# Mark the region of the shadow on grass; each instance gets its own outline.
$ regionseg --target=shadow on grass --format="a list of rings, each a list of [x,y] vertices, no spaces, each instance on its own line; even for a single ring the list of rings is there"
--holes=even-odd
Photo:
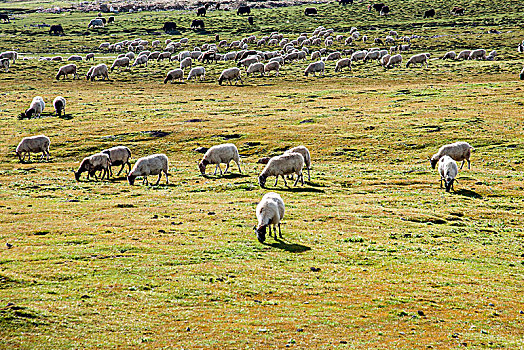
[[[276,243],[263,243],[263,244],[271,247],[280,249],[293,253],[300,253],[311,250],[311,248],[307,246],[301,245],[300,244],[288,243],[278,238],[275,238]]]
[[[250,177],[250,176],[246,174],[234,173],[226,173],[228,174],[220,175],[202,175],[204,178],[209,179],[218,179],[222,178],[229,179],[243,178]]]
[[[471,198],[482,199],[482,195],[478,194],[477,192],[465,189],[459,189],[461,190],[455,191],[456,194],[467,197]]]
[[[308,192],[315,193],[325,193],[325,191],[321,189],[309,187],[273,187],[269,187],[265,186],[264,189],[269,190],[279,190],[289,192],[300,193],[304,192],[304,193]]]
[[[64,114],[64,115],[57,117],[60,119],[66,120],[70,120],[73,119],[73,115],[69,114]]]

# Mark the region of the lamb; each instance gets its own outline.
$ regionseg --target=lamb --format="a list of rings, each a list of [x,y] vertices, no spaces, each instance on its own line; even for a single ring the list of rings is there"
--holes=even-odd
[[[294,184],[295,187],[300,179],[304,186],[304,181],[302,171],[304,164],[304,158],[301,154],[297,153],[287,153],[282,155],[271,158],[270,160],[259,176],[258,181],[261,187],[264,188],[266,181],[269,176],[276,176],[275,187],[277,184],[279,175],[283,178],[285,185],[288,186],[284,175],[297,174],[297,178]]]
[[[38,96],[37,96],[33,98],[33,99],[28,110],[27,110],[21,114],[21,119],[26,118],[30,119],[33,114],[37,117],[40,117],[45,107],[45,102],[44,102],[42,97]]]
[[[63,112],[65,116],[65,110],[66,102],[65,98],[61,96],[57,96],[53,101],[53,105],[56,113],[60,118],[62,115]]]
[[[307,65],[309,66],[305,69],[304,73],[306,77],[310,74],[313,74],[314,77],[316,73],[320,73],[323,75],[324,75],[325,67],[325,63],[322,61],[318,61]]]
[[[394,68],[398,63],[399,67],[402,62],[402,56],[399,54],[397,54],[390,57],[386,67],[387,68],[393,67]]]
[[[308,181],[311,181],[310,178],[311,158],[309,150],[304,146],[298,146],[284,152],[284,154],[294,153],[298,153],[302,155],[304,159],[304,164],[308,171]]]
[[[134,67],[134,66],[146,64],[144,65],[147,67],[148,60],[148,56],[144,55],[143,55],[136,57],[135,61],[132,66]]]
[[[102,171],[102,181],[105,175],[109,181],[109,169],[111,164],[108,154],[98,153],[85,158],[84,158],[81,163],[78,170],[74,172],[76,181],[80,181],[80,177],[83,172],[87,172],[88,173],[87,177],[88,181],[90,176],[94,176],[97,180],[96,171]]]
[[[420,53],[422,54],[417,54],[412,56],[408,61],[406,64],[406,68],[410,68],[408,67],[412,64],[420,63],[422,68],[425,62],[427,68],[428,66],[428,57],[426,53]]]
[[[485,49],[472,50],[468,58],[470,60],[486,59],[486,57],[487,53]]]
[[[205,154],[202,160],[199,164],[199,169],[202,175],[205,175],[205,169],[208,164],[216,164],[215,171],[213,175],[216,175],[217,170],[220,170],[220,174],[223,174],[220,166],[221,162],[226,164],[226,168],[224,172],[226,174],[229,168],[229,163],[233,160],[237,164],[240,173],[242,173],[240,165],[240,158],[237,147],[233,144],[229,143],[214,146],[208,149]]]
[[[164,84],[165,84],[170,81],[175,81],[175,79],[177,79],[182,82],[184,73],[183,70],[178,68],[179,69],[175,69],[168,72],[166,77],[164,80]]]
[[[130,63],[130,62],[129,58],[124,56],[125,57],[118,58],[114,61],[110,69],[111,73],[115,69],[113,68],[118,67],[120,71],[122,67],[129,67]]]
[[[6,58],[2,59],[0,59],[0,68],[4,68],[6,72],[9,72],[10,62],[10,60]]]
[[[50,140],[47,136],[43,135],[37,135],[23,138],[18,145],[16,149],[16,153],[21,163],[25,161],[25,157],[24,153],[28,154],[28,161],[30,161],[30,152],[37,153],[42,152],[41,160],[43,160],[44,156],[46,157],[46,160],[49,160],[49,150]]]
[[[160,180],[162,176],[162,173],[164,173],[166,178],[166,184],[169,184],[168,177],[168,157],[164,154],[155,154],[145,157],[139,158],[130,172],[127,177],[128,181],[131,186],[134,185],[135,179],[139,176],[143,176],[143,180],[142,184],[149,184],[147,177],[150,175],[158,175],[158,179],[155,185],[159,185]]]
[[[94,61],[95,55],[94,53],[88,53],[86,56],[85,60],[87,61],[92,60]]]
[[[184,70],[184,69],[188,67],[191,68],[192,66],[192,61],[191,57],[187,57],[183,59],[182,59],[180,63],[180,69]]]
[[[235,67],[232,68],[230,68],[223,70],[218,80],[219,85],[222,85],[223,80],[228,80],[230,84],[231,86],[232,84],[232,80],[235,80],[235,85],[239,79],[242,84],[241,73],[241,72],[239,68]]]
[[[448,59],[455,60],[457,56],[456,52],[454,51],[450,51],[446,53],[441,59],[443,60]]]
[[[249,74],[257,73],[257,72],[261,74],[261,76],[264,76],[264,64],[259,62],[255,62],[257,63],[252,63],[248,68],[246,72],[246,75],[249,76]]]
[[[199,67],[192,68],[187,78],[188,81],[192,79],[193,78],[195,78],[195,80],[204,80],[205,78],[205,68],[201,66],[197,66]]]
[[[90,68],[86,76],[86,79],[89,80],[89,78],[92,82],[97,77],[101,77],[104,79],[102,80],[108,79],[108,69],[106,65],[104,64],[100,64]]]
[[[432,156],[430,160],[431,166],[434,170],[439,159],[445,155],[449,156],[456,161],[462,161],[461,170],[466,160],[468,163],[468,169],[470,169],[470,160],[469,160],[471,152],[474,151],[474,148],[466,142],[457,142],[445,145],[439,148],[438,152]]]
[[[117,146],[102,151],[101,153],[108,154],[111,164],[109,168],[109,172],[113,177],[112,166],[116,166],[121,165],[121,168],[117,174],[118,177],[127,163],[130,173],[131,169],[131,165],[129,161],[131,157],[131,152],[129,148],[124,146]]]
[[[457,57],[457,60],[463,59],[464,60],[468,59],[471,52],[471,50],[464,50],[460,52]]]
[[[0,59],[5,59],[3,58],[10,59],[13,61],[13,65],[18,57],[18,56],[17,52],[13,51],[8,51],[0,53]]]
[[[279,74],[280,64],[278,61],[271,61],[264,65],[264,73],[268,73],[271,71],[276,71],[276,76],[280,75]]]
[[[341,59],[336,62],[335,72],[342,71],[342,68],[347,67],[349,67],[350,72],[351,70],[351,60],[348,58],[343,58]]]
[[[254,227],[257,238],[260,243],[264,243],[266,236],[266,228],[269,228],[269,235],[271,235],[271,225],[273,225],[273,235],[276,240],[276,228],[278,225],[279,235],[281,239],[282,237],[280,226],[280,222],[284,216],[285,206],[281,196],[274,192],[269,192],[264,195],[262,199],[256,207],[256,214],[259,225]]]
[[[450,156],[444,155],[440,160],[438,170],[441,176],[440,183],[440,188],[442,188],[442,183],[444,180],[446,192],[450,192],[452,188],[454,192],[453,184],[456,180],[455,179],[458,173],[458,169],[457,164]]]

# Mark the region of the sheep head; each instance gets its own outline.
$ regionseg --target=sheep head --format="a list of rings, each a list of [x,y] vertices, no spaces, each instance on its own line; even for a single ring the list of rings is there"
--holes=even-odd
[[[131,186],[133,186],[135,181],[136,177],[135,175],[128,175],[127,178],[128,181]]]
[[[435,169],[437,162],[438,164],[439,159],[437,157],[433,156],[430,160],[430,162],[432,169]]]
[[[257,236],[257,238],[260,243],[264,243],[264,242],[266,238],[266,228],[267,226],[265,225],[258,227],[255,225],[253,228]]]
[[[205,175],[205,171],[207,164],[210,164],[208,163],[210,162],[205,159],[203,159],[199,164],[199,169],[202,175]]]
[[[451,189],[453,189],[454,191],[453,184],[455,180],[455,179],[448,177],[446,177],[445,180],[445,188],[446,192],[450,192]]]
[[[263,188],[265,187],[266,180],[266,176],[260,175],[258,178],[259,185]]]

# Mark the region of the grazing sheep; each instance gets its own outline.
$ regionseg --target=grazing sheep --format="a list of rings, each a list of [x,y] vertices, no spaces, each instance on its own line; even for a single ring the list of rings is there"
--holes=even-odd
[[[31,118],[33,114],[37,117],[40,117],[45,107],[45,102],[44,102],[42,97],[38,96],[37,96],[35,97],[34,97],[30,105],[29,109],[28,109],[24,112],[21,114],[21,118]]]
[[[153,51],[155,52],[151,52],[148,56],[148,60],[158,59],[158,58],[161,53],[160,51]]]
[[[280,75],[279,74],[280,64],[278,61],[271,61],[264,65],[264,73],[268,73],[271,71],[276,71],[276,76]]]
[[[347,37],[345,41],[345,45],[349,45],[352,44],[353,40],[354,39],[350,36],[351,37]]]
[[[364,60],[368,52],[365,50],[361,50],[363,51],[358,51],[354,52],[351,56],[351,61],[356,62],[360,60]]]
[[[341,57],[341,53],[338,51],[337,51],[330,53],[328,56],[323,59],[323,61],[330,61],[339,60]]]
[[[131,157],[131,152],[129,148],[124,146],[117,146],[102,151],[101,153],[107,154],[109,157],[111,165],[110,164],[109,170],[112,177],[113,175],[112,166],[116,166],[121,165],[121,168],[117,174],[118,177],[127,163],[130,173],[131,169],[131,165],[129,161]]]
[[[316,8],[312,7],[307,7],[309,8],[305,8],[304,13],[305,16],[316,15],[318,14],[318,10]]]
[[[81,61],[83,60],[82,56],[76,55],[72,55],[66,60],[69,61]]]
[[[259,176],[258,180],[261,187],[264,188],[266,181],[269,176],[275,176],[276,180],[274,186],[277,186],[278,178],[280,176],[282,177],[286,186],[288,186],[284,175],[296,174],[297,178],[294,184],[295,187],[300,179],[304,186],[304,181],[302,171],[304,164],[304,159],[302,155],[298,153],[286,153],[280,156],[272,157]]]
[[[78,170],[74,172],[76,181],[79,181],[80,177],[83,172],[88,172],[87,179],[89,180],[90,176],[94,176],[97,180],[96,171],[102,171],[102,181],[105,175],[109,181],[109,169],[111,164],[108,154],[98,153],[85,158],[84,158],[81,163]]]
[[[457,163],[450,156],[444,155],[440,160],[438,170],[441,177],[440,182],[440,188],[442,188],[442,183],[444,180],[446,192],[450,192],[452,188],[454,192],[453,184],[456,180],[455,179],[458,174],[458,170]]]
[[[17,52],[13,51],[8,51],[0,53],[0,59],[8,59],[12,60],[13,65],[18,57],[18,56]]]
[[[93,81],[97,77],[102,77],[103,80],[109,79],[108,76],[108,69],[106,65],[104,64],[100,64],[90,68],[86,76],[86,80],[90,80]]]
[[[402,62],[402,56],[399,54],[397,54],[390,57],[386,67],[387,68],[395,67],[395,65],[399,65],[400,66]]]
[[[457,56],[456,52],[454,51],[450,51],[446,53],[441,59],[443,60],[448,59],[455,60]]]
[[[313,61],[315,60],[319,60],[321,59],[321,55],[320,51],[315,51],[311,53],[311,57],[309,58]]]
[[[240,67],[240,66],[249,67],[251,64],[259,62],[259,58],[256,56],[250,56],[244,59],[243,59],[237,63],[237,66]]]
[[[219,164],[223,163],[227,164],[224,173],[227,173],[231,161],[235,161],[239,169],[239,172],[242,173],[240,165],[240,158],[237,147],[233,144],[229,143],[214,146],[208,149],[205,154],[202,160],[199,164],[199,169],[202,175],[205,175],[205,169],[208,164],[216,164],[214,175],[216,175],[217,170],[220,170],[220,175],[223,174]]]
[[[423,53],[419,54],[417,54],[412,56],[408,61],[406,64],[406,68],[410,68],[408,67],[412,64],[420,63],[422,68],[425,62],[426,66],[427,69],[428,65],[428,58],[427,54]]]
[[[64,97],[60,96],[58,96],[53,100],[53,104],[56,114],[59,116],[57,117],[61,117],[63,112],[65,116],[65,113],[66,101]]]
[[[192,66],[192,61],[191,57],[187,57],[183,59],[182,59],[180,63],[180,69],[184,70],[184,69],[188,67],[191,68]]]
[[[466,160],[468,164],[468,169],[470,169],[470,156],[472,151],[474,151],[474,148],[466,142],[456,142],[454,143],[445,145],[439,148],[438,152],[431,157],[430,162],[432,168],[434,169],[439,159],[445,155],[449,156],[456,161],[462,161],[461,170]]]
[[[259,62],[255,62],[257,63],[252,63],[248,68],[246,72],[246,75],[249,76],[249,74],[258,73],[260,73],[262,77],[263,75],[264,77],[264,64]]]
[[[166,184],[169,184],[168,177],[168,157],[164,154],[156,154],[140,158],[139,158],[130,172],[127,177],[128,181],[130,185],[134,185],[135,179],[139,176],[143,176],[143,180],[142,184],[149,185],[147,177],[150,175],[158,175],[158,179],[155,185],[159,185],[160,180],[162,176],[162,173],[164,173],[166,178]]]
[[[239,6],[237,10],[237,15],[250,14],[251,10],[249,6]]]
[[[285,154],[294,153],[298,153],[302,155],[304,159],[304,164],[308,171],[308,181],[310,181],[310,177],[311,159],[310,153],[307,147],[303,146],[298,146],[288,150],[283,153]]]
[[[182,82],[184,73],[182,69],[177,68],[168,72],[166,77],[164,80],[164,84],[165,84],[170,81],[175,81],[175,79],[177,79]]]
[[[146,64],[144,65],[147,67],[148,60],[148,56],[144,55],[139,55],[135,60],[135,61],[132,66],[142,65]]]
[[[104,28],[104,23],[102,19],[96,18],[97,19],[92,19],[89,23],[87,28],[93,27],[91,28],[100,27]]]
[[[470,54],[471,54],[471,50],[464,50],[460,52],[457,57],[457,60],[461,60],[460,59],[464,60],[468,59]]]
[[[88,53],[86,56],[85,60],[87,61],[92,60],[94,61],[95,55],[94,53]]]
[[[47,161],[50,158],[49,150],[50,140],[47,136],[43,135],[37,135],[23,138],[18,145],[16,149],[16,155],[18,156],[20,163],[25,161],[25,152],[28,156],[28,161],[30,161],[30,153],[37,153],[42,152],[41,161],[45,156]]]
[[[165,59],[169,59],[171,62],[171,53],[172,52],[167,51],[163,52],[158,55],[157,62],[159,62]]]
[[[280,222],[284,216],[285,206],[283,200],[277,193],[269,192],[263,196],[262,200],[259,203],[256,208],[256,214],[258,222],[258,225],[254,227],[257,238],[260,243],[264,243],[266,236],[266,228],[269,228],[269,234],[271,237],[271,225],[273,225],[273,235],[275,239],[277,238],[276,233],[276,228],[278,225],[279,236],[282,237],[280,226]]]
[[[233,68],[224,69],[221,74],[218,80],[219,85],[222,85],[223,80],[228,80],[230,84],[231,86],[232,84],[232,80],[235,80],[235,85],[239,79],[242,84],[241,73],[240,69],[236,67],[231,67]]]
[[[114,68],[117,67],[119,68],[119,72],[123,67],[129,67],[130,63],[130,59],[129,58],[124,56],[125,57],[118,58],[114,61],[110,69],[111,72],[113,72]]]
[[[342,68],[347,67],[349,67],[350,72],[351,70],[351,60],[348,58],[343,58],[341,59],[336,62],[335,72],[342,71]]]
[[[365,56],[363,61],[365,62],[369,60],[376,60],[380,58],[380,51],[376,51],[376,50],[374,51],[369,51],[366,56]]]
[[[391,55],[387,54],[385,54],[381,59],[381,65],[385,68],[386,68],[388,64],[391,57]]]
[[[10,60],[6,58],[2,59],[0,59],[0,68],[4,68],[6,72],[9,72],[10,64]]]
[[[63,61],[63,57],[61,56],[55,56],[51,58],[51,61]]]
[[[192,68],[187,78],[188,81],[192,79],[193,78],[196,80],[204,80],[205,78],[205,68],[201,66],[197,66],[199,67]]]
[[[318,61],[307,65],[309,66],[305,69],[304,74],[306,77],[310,74],[313,74],[314,77],[316,73],[320,73],[323,75],[324,75],[325,67],[325,63],[322,61]]]
[[[486,57],[487,53],[485,49],[472,50],[468,58],[470,60],[486,59]]]
[[[435,9],[430,9],[425,11],[423,16],[424,20],[426,18],[434,17],[436,13]]]

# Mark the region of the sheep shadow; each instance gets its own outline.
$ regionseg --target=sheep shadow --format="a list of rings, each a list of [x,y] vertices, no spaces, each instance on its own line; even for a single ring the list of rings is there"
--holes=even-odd
[[[263,243],[264,245],[283,250],[287,251],[291,253],[302,253],[311,250],[311,248],[310,247],[299,244],[293,243],[288,243],[279,238],[275,238],[275,242],[273,243]]]
[[[201,176],[207,179],[222,179],[222,178],[226,179],[230,179],[245,178],[250,176],[246,174],[234,173],[226,173],[228,174],[218,175],[210,175],[206,174]]]
[[[288,192],[299,193],[303,193],[301,192],[308,193],[306,192],[313,193],[325,193],[325,191],[324,190],[312,187],[292,187],[286,186],[288,187],[273,187],[272,189],[275,190],[279,190]],[[267,187],[263,188],[266,189],[271,190],[271,188]]]
[[[60,116],[57,117],[60,119],[66,120],[70,120],[73,119],[73,115],[69,114],[64,114]]]
[[[474,191],[465,189],[461,189],[457,191],[455,191],[455,194],[471,198],[480,199],[484,198],[481,195]]]

